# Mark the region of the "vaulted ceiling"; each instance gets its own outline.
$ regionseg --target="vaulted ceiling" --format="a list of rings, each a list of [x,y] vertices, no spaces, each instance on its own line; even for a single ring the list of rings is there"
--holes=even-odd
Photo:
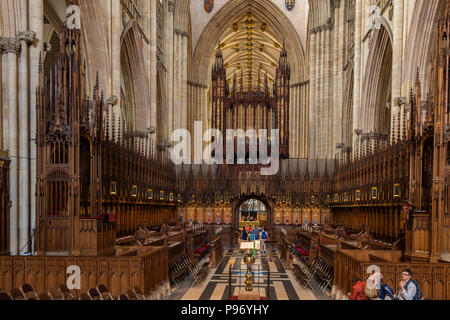
[[[220,43],[224,58],[225,67],[227,71],[227,81],[232,84],[234,73],[239,80],[242,71],[243,79],[246,86],[251,82],[255,86],[258,82],[258,75],[260,75],[262,83],[266,72],[270,80],[268,81],[273,82],[283,41],[276,33],[273,28],[251,11],[245,13],[228,26],[220,38]],[[211,59],[215,59],[215,52],[212,53]]]

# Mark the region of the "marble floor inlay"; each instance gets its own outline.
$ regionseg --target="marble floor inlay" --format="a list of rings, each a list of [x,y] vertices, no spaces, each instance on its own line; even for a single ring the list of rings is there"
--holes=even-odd
[[[246,267],[242,258],[243,254],[239,249],[228,250],[219,266],[215,269],[211,269],[209,275],[201,286],[197,287],[190,287],[184,286],[175,291],[171,299],[192,300],[230,300],[230,285],[229,281],[230,273],[230,267],[232,267],[231,296],[238,296],[240,292],[245,291],[245,273]],[[254,291],[259,293],[261,297],[267,297],[267,290],[269,290],[269,300],[317,300],[316,296],[311,290],[302,288],[296,281],[292,271],[286,270],[279,258],[274,255],[271,262],[267,261],[266,256],[257,253],[255,264],[253,266],[253,271],[257,274],[259,274],[259,278],[255,275]],[[267,271],[270,270],[270,279],[269,288],[267,285]]]

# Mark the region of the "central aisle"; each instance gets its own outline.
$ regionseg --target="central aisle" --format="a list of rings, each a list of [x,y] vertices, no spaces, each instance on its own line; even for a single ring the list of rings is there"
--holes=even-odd
[[[193,300],[229,300],[229,271],[230,265],[234,265],[233,270],[245,270],[246,266],[243,262],[242,257],[243,253],[237,249],[227,251],[219,267],[215,269],[211,269],[209,275],[200,287],[193,286],[189,288],[178,289],[170,299]],[[317,300],[311,290],[301,288],[297,283],[291,271],[285,269],[278,257],[274,255],[271,262],[267,261],[265,256],[258,253],[256,259],[253,270],[258,270],[258,268],[263,271],[270,269],[270,300]],[[239,281],[239,274],[233,273],[232,280],[232,296],[237,296],[245,287],[244,280]],[[254,285],[254,291],[259,292],[261,296],[267,297],[267,279],[263,279],[260,285]]]

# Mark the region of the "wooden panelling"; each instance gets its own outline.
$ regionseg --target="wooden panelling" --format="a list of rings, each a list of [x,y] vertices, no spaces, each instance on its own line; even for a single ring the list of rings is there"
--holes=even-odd
[[[135,286],[139,287],[147,294],[168,280],[168,260],[166,250],[162,248],[152,248],[152,252],[142,257],[0,257],[0,287],[8,292],[13,288],[18,288],[25,283],[29,283],[37,293],[47,293],[50,289],[66,283],[67,276],[66,270],[69,265],[78,265],[81,270],[81,293],[100,284],[106,285],[114,296],[124,293]]]

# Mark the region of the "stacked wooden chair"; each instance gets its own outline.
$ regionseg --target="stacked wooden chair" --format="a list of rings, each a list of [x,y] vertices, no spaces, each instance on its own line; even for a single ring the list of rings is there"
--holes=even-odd
[[[169,276],[171,284],[172,285],[177,285],[177,284],[182,282],[188,278],[190,276],[189,267],[191,264],[191,262],[187,256],[183,255],[172,263],[169,268]]]
[[[74,296],[70,291],[65,284],[55,288],[51,288],[48,293],[43,293],[37,294],[30,284],[25,284],[20,287],[20,289],[16,288],[11,289],[10,292],[6,292],[0,289],[0,301],[15,300],[83,300],[87,301],[100,300],[147,300],[149,299],[137,285],[132,289],[118,297],[113,297],[105,285],[99,284],[96,288],[92,288],[85,292],[80,293],[78,297]]]

